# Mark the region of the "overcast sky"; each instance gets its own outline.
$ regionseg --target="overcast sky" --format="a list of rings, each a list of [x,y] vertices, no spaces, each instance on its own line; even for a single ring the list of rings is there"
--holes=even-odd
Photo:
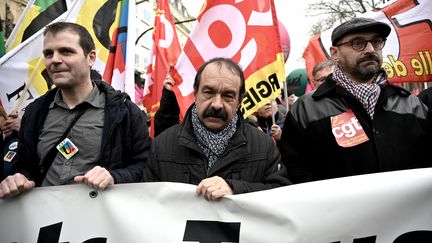
[[[314,20],[313,20],[305,14],[307,6],[310,3],[316,2],[316,0],[274,0],[278,18],[285,26],[289,34],[291,41],[291,50],[286,66],[286,73],[287,75],[293,70],[297,68],[304,68],[304,61],[302,57],[304,49],[307,45],[310,38],[311,37],[309,33]],[[182,1],[192,15],[196,16],[201,8],[203,0],[182,0]]]

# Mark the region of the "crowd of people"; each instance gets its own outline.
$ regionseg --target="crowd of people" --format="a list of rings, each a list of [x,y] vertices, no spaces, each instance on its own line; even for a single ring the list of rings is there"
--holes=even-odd
[[[431,131],[432,113],[430,109],[430,94],[425,94],[422,100],[402,88],[388,82],[386,73],[382,68],[382,49],[391,30],[387,24],[367,18],[354,18],[334,28],[331,38],[331,59],[316,66],[313,71],[315,90],[300,97],[291,96],[266,103],[245,120],[239,109],[245,93],[245,79],[241,66],[229,58],[219,57],[206,61],[198,70],[193,85],[195,100],[181,121],[179,107],[173,91],[174,80],[168,75],[165,81],[159,109],[154,118],[155,138],[150,139],[146,116],[125,94],[115,90],[101,80],[92,79],[90,71],[96,57],[93,40],[86,29],[77,24],[60,22],[47,26],[44,32],[43,53],[48,74],[56,87],[30,104],[26,109],[21,121],[15,113],[8,115],[1,111],[0,124],[3,137],[2,144],[4,160],[1,173],[0,198],[12,197],[38,186],[49,186],[82,183],[98,190],[103,190],[114,184],[136,182],[179,182],[197,185],[196,194],[210,200],[217,200],[227,195],[263,190],[300,183],[349,176],[406,169],[430,167],[432,163],[425,151],[432,146]],[[288,111],[283,106],[284,101],[290,103]]]

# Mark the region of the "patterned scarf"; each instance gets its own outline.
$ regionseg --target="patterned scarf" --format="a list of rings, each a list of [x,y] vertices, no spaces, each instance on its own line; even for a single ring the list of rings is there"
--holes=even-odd
[[[379,71],[375,77],[372,83],[364,84],[354,84],[353,81],[348,78],[344,72],[340,68],[338,64],[333,73],[333,77],[336,81],[339,84],[357,98],[362,104],[365,109],[372,119],[374,115],[374,110],[381,90],[380,87],[386,83],[387,76],[384,70]]]
[[[196,135],[199,147],[201,148],[208,160],[208,168],[207,173],[216,161],[225,150],[227,146],[229,141],[236,131],[236,125],[238,120],[238,116],[236,113],[229,125],[221,131],[217,133],[213,133],[206,128],[204,126],[198,118],[196,111],[196,105],[192,109],[192,124],[195,135]]]

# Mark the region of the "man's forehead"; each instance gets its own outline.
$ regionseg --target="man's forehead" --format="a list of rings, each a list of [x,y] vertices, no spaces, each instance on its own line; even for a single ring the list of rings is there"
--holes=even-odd
[[[359,32],[357,33],[352,33],[345,35],[347,36],[342,37],[341,41],[344,42],[344,40],[348,40],[356,38],[367,38],[376,37],[380,35],[376,32]]]

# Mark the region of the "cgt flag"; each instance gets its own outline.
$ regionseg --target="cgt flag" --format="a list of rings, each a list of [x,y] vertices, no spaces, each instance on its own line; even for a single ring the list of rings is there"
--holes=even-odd
[[[220,0],[207,0],[197,19],[197,23],[190,35],[176,65],[173,76],[176,81],[174,88],[181,111],[183,115],[194,100],[193,87],[193,81],[199,67],[206,61],[214,57],[227,57],[237,62],[242,66],[245,76],[247,93],[242,103],[241,111],[246,118],[261,106],[277,96],[280,91],[280,82],[285,81],[284,59],[280,42],[277,18],[273,0],[256,0],[242,1]]]
[[[153,123],[154,115],[159,107],[159,102],[162,96],[163,82],[169,71],[171,66],[175,65],[181,52],[181,48],[179,43],[178,38],[174,24],[174,20],[169,7],[167,0],[159,0],[158,2],[156,11],[153,38],[154,43],[151,52],[150,62],[147,68],[147,78],[144,89],[144,95],[143,104],[150,115],[152,129],[150,134],[154,135],[154,121]]]
[[[368,12],[362,16],[372,18],[387,23],[393,29],[387,39],[386,44],[383,50],[383,63],[382,67],[387,71],[390,82],[425,82],[432,81],[432,41],[432,24],[431,20],[432,12],[432,2],[427,0],[419,0],[415,1],[409,0],[401,0],[397,1],[388,1],[380,6],[380,10]],[[333,28],[312,37],[303,55],[305,59],[309,77],[312,81],[312,70],[315,65],[330,58],[329,51],[331,44],[331,33]]]
[[[106,82],[112,85],[116,89],[128,93],[132,100],[135,101],[134,72],[134,56],[135,46],[134,42],[135,38],[135,14],[128,14],[131,13],[135,13],[135,0],[123,0],[118,3],[116,18],[113,25],[115,28],[112,38],[112,42],[106,66],[104,71],[103,78]]]
[[[44,65],[40,65],[36,72],[36,76],[26,92],[22,93],[26,82],[31,76],[42,53],[43,39],[42,29],[40,30],[16,48],[15,48],[0,59],[0,95],[1,101],[7,113],[9,113],[16,108],[18,98],[22,95],[25,95],[24,103],[18,107],[18,111],[22,114],[26,105],[30,103],[35,99],[42,95],[50,88],[52,84],[46,72]],[[84,26],[90,33],[94,39],[97,54],[97,58],[93,68],[102,74],[109,54],[109,47],[111,40],[111,36],[110,32],[111,26],[114,22],[118,1],[114,0],[75,0],[70,9],[54,21],[63,21],[74,22]]]
[[[70,0],[31,0],[27,3],[26,7],[19,18],[15,27],[9,37],[7,41],[6,46],[7,51],[11,50],[26,40],[45,26],[53,21],[67,11],[68,7],[70,4]]]

